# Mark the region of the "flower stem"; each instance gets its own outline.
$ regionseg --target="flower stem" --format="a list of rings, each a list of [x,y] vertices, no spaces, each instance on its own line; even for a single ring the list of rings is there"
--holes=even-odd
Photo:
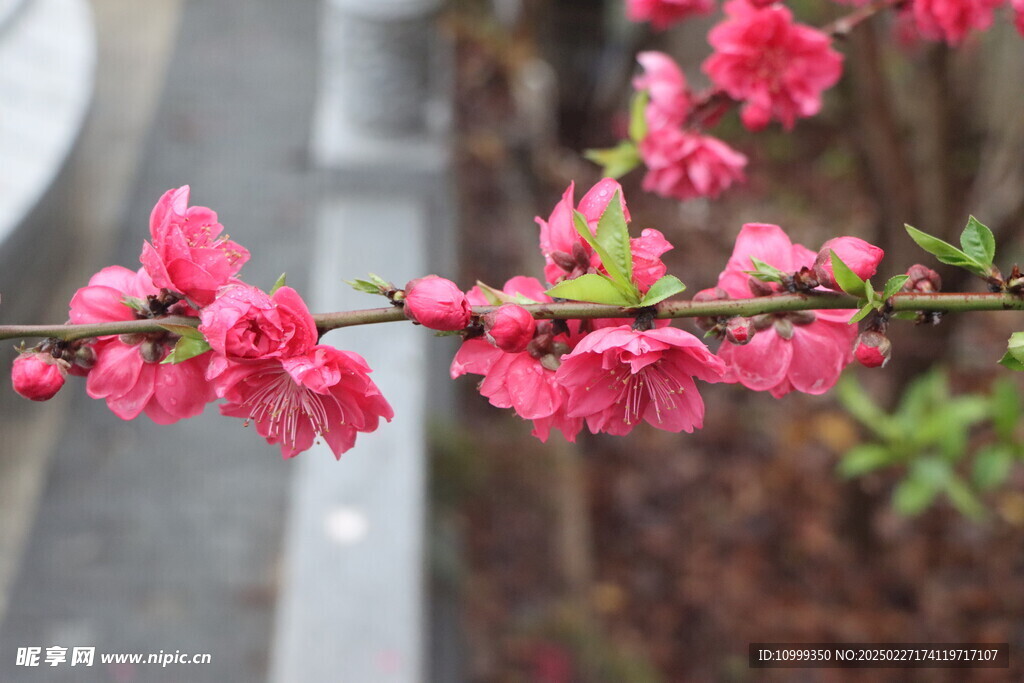
[[[665,301],[656,306],[655,318],[727,317],[821,309],[856,309],[859,301],[845,294],[817,292],[806,294],[779,294],[757,298],[704,301]],[[51,337],[69,341],[98,336],[165,331],[162,325],[183,325],[197,327],[198,318],[173,316],[159,319],[90,324],[34,325],[0,325],[0,340],[9,339]],[[899,293],[890,298],[892,312],[911,311],[950,312],[1024,310],[1024,297],[1006,293]],[[523,306],[537,319],[634,318],[636,310],[600,304],[573,302],[530,304]],[[401,309],[393,307],[317,314],[313,316],[320,332],[344,327],[406,320]],[[478,316],[494,310],[496,306],[477,306],[472,309]]]

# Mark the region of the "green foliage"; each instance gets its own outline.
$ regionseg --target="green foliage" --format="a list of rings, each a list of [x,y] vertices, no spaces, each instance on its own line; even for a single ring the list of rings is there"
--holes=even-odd
[[[378,295],[385,295],[394,289],[393,285],[379,276],[373,273],[368,273],[369,280],[356,279],[343,281],[357,291]],[[284,275],[278,280],[283,284]]]
[[[900,468],[906,473],[893,491],[893,507],[902,514],[917,515],[943,497],[963,514],[973,519],[982,519],[987,512],[980,496],[1002,485],[1009,477],[1015,461],[1024,459],[1024,448],[1015,436],[1022,403],[1013,382],[1004,379],[994,383],[989,394],[951,395],[946,372],[936,369],[918,378],[908,386],[892,412],[885,411],[849,376],[838,387],[839,400],[851,415],[871,431],[874,441],[859,444],[845,453],[837,466],[840,475],[849,479],[887,468]]]
[[[1006,352],[999,362],[1001,364],[1010,369],[1018,371],[1024,371],[1024,332],[1017,332],[1012,334],[1008,342],[1008,347]]]
[[[641,306],[652,306],[665,299],[685,291],[686,287],[678,278],[672,275],[665,275],[655,282],[644,296],[641,302]]]
[[[618,179],[625,175],[641,164],[641,156],[635,143],[628,141],[623,141],[614,147],[602,149],[591,149],[584,152],[585,158],[601,166],[602,170],[602,175]]]
[[[994,273],[995,239],[990,229],[971,216],[960,238],[962,250],[942,240],[907,225],[904,226],[911,238],[923,249],[934,256],[942,263],[962,268],[982,278],[988,279]]]
[[[160,362],[163,364],[176,364],[190,359],[205,353],[212,348],[200,334],[199,339],[185,336],[180,337],[172,351]]]
[[[836,253],[835,251],[830,249],[830,255],[834,278],[842,290],[848,294],[870,301],[874,292],[865,282],[848,267]]]
[[[625,307],[636,304],[636,300],[626,296],[609,277],[593,273],[583,275],[573,279],[563,281],[547,291],[550,296],[560,298],[602,304],[621,306]]]
[[[768,282],[781,283],[786,276],[785,272],[751,255],[750,260],[754,266],[754,270],[744,271],[747,274],[763,282]]]

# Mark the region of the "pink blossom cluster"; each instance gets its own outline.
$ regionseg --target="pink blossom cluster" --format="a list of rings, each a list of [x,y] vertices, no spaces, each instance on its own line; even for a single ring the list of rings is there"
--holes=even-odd
[[[928,40],[943,41],[954,47],[960,45],[972,31],[984,31],[991,27],[996,9],[1005,3],[1005,0],[911,0],[903,11],[904,20],[918,37]],[[1024,21],[1018,12],[1017,17],[1017,28],[1024,35]],[[1022,5],[1019,0],[1013,0],[1013,7],[1020,13]]]
[[[637,57],[645,72],[634,80],[634,88],[648,93],[649,103],[644,113],[648,130],[639,145],[640,155],[647,169],[643,182],[643,189],[668,197],[684,200],[699,197],[715,197],[734,183],[743,181],[747,158],[718,139],[704,134],[688,124],[694,101],[688,89],[685,76],[669,55],[658,52],[642,52]]]
[[[648,22],[657,30],[663,30],[674,24],[696,15],[709,14],[714,8],[713,0],[626,0],[626,15],[633,22]]]
[[[55,395],[68,371],[86,376],[86,391],[92,398],[103,399],[117,416],[128,421],[142,414],[162,425],[201,414],[207,403],[221,398],[220,413],[245,419],[271,444],[279,444],[284,457],[294,456],[322,438],[337,456],[353,446],[357,432],[375,431],[380,418],[391,420],[392,410],[369,376],[370,369],[359,355],[320,344],[315,321],[298,293],[283,285],[270,295],[236,278],[250,252],[225,236],[215,212],[206,207],[188,206],[189,186],[165,192],[152,211],[150,223],[151,241],[145,242],[140,259],[143,267],[135,271],[117,265],[103,268],[70,301],[69,322],[79,324],[104,323],[181,316],[199,319],[198,329],[209,349],[186,358],[169,359],[183,339],[174,326],[163,332],[101,336],[77,348],[67,361],[68,348],[55,355],[38,352],[24,354],[16,360],[13,375],[16,390],[26,397],[42,401]]]

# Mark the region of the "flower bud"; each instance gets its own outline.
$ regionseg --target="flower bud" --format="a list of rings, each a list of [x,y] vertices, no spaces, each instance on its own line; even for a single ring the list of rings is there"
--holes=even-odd
[[[451,281],[435,275],[429,275],[411,281],[405,286],[404,310],[407,317],[427,328],[444,331],[455,331],[465,329],[471,320],[471,307],[464,293]]]
[[[94,366],[96,361],[96,353],[92,346],[84,345],[75,350],[74,359],[74,364],[79,367],[88,370]]]
[[[483,316],[483,323],[486,337],[494,346],[508,353],[517,353],[525,351],[536,330],[536,323],[531,314],[521,306],[509,303],[501,306],[497,309]]]
[[[745,345],[753,338],[755,331],[753,322],[750,318],[744,317],[734,317],[727,322],[725,328],[726,339],[733,344],[738,345]]]
[[[762,281],[752,276],[748,280],[748,287],[753,295],[757,297],[772,295],[775,291],[770,283]]]
[[[65,360],[55,359],[50,353],[30,352],[19,355],[15,360],[12,367],[12,382],[14,390],[23,397],[35,401],[44,401],[54,397],[64,384],[69,364]]]
[[[914,264],[907,271],[908,279],[902,287],[903,291],[921,293],[928,293],[941,291],[941,278],[938,273],[931,269],[920,264]]]
[[[729,299],[729,294],[722,288],[716,287],[698,291],[692,298],[693,302],[713,301]],[[700,316],[694,318],[695,324],[701,329],[705,331],[709,331],[716,328],[719,324],[717,319],[713,317]]]
[[[139,352],[143,360],[147,363],[158,363],[163,360],[165,355],[163,345],[159,341],[148,339],[139,345]]]
[[[854,355],[859,362],[866,367],[882,367],[887,363],[891,355],[891,343],[883,334],[873,331],[867,331],[860,334],[855,343]]]
[[[836,291],[841,291],[834,277],[830,251],[834,251],[843,262],[862,280],[866,280],[874,275],[880,262],[884,255],[884,251],[859,238],[846,236],[829,240],[824,244],[819,252],[814,264],[814,272],[820,285]]]

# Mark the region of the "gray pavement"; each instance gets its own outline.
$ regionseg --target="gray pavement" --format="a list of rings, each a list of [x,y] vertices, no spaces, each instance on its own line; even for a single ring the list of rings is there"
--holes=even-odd
[[[239,421],[220,418],[212,408],[203,417],[163,428],[141,420],[125,423],[85,396],[79,381],[51,406],[29,406],[49,411],[28,430],[25,423],[4,428],[0,460],[49,460],[49,468],[35,475],[42,492],[0,627],[0,681],[217,681],[260,680],[267,675],[286,499],[295,468]],[[78,261],[63,265],[90,273],[111,262],[135,267],[152,203],[168,188],[189,182],[195,202],[215,207],[233,238],[249,247],[254,257],[243,273],[248,281],[267,288],[284,269],[293,285],[303,287],[311,238],[313,183],[304,163],[314,91],[317,1],[250,0],[243,2],[192,2],[181,5],[180,27],[163,80],[161,93],[151,92],[152,126],[145,115],[125,117],[124,136],[146,132],[136,164],[128,148],[115,159],[105,158],[101,135],[118,135],[108,127],[80,152],[67,194],[69,206],[90,206],[101,213],[74,218]],[[17,647],[95,646],[98,652],[209,652],[210,665],[158,665],[19,668],[14,660]],[[160,2],[122,20],[165,23],[162,37],[173,36],[178,3]],[[100,63],[108,83],[131,78],[136,62]],[[98,103],[94,117],[122,106],[147,106],[142,92],[139,99]],[[36,288],[49,292],[60,278],[41,272]],[[104,210],[116,229],[93,225]],[[107,204],[88,199],[98,186]],[[66,302],[74,287],[53,294]],[[119,5],[111,0],[96,0],[97,8]]]

